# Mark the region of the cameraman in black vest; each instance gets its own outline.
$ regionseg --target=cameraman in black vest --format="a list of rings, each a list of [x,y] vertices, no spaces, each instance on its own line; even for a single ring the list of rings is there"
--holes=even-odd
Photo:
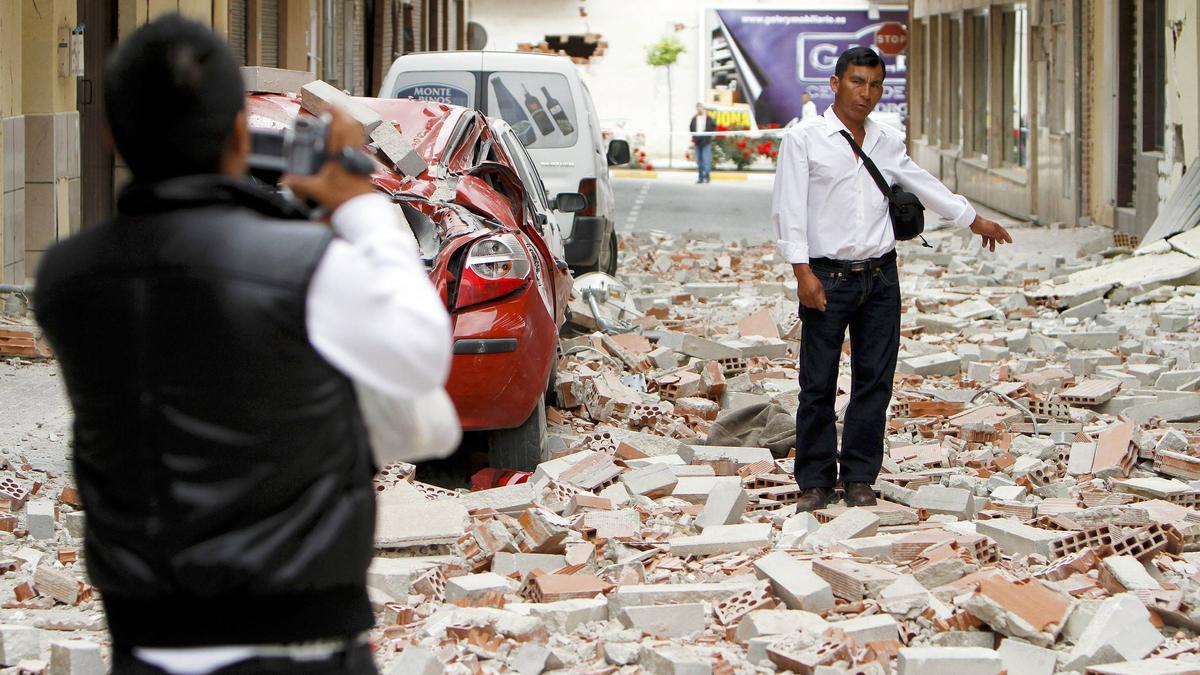
[[[104,95],[111,138],[133,174],[112,218],[53,247],[40,263],[36,288],[36,312],[61,366],[74,414],[74,473],[87,515],[85,547],[90,579],[101,593],[113,644],[113,666],[116,673],[376,673],[364,634],[374,623],[364,581],[373,550],[374,502],[372,458],[354,387],[356,381],[392,398],[419,396],[445,383],[451,344],[449,317],[416,256],[415,244],[401,236],[399,213],[368,181],[331,160],[313,177],[287,179],[296,194],[316,201],[331,215],[329,226],[297,220],[293,209],[246,180],[249,139],[240,72],[225,42],[206,27],[174,15],[147,24],[123,42],[107,63]],[[329,138],[331,153],[364,142],[359,124],[335,110]]]

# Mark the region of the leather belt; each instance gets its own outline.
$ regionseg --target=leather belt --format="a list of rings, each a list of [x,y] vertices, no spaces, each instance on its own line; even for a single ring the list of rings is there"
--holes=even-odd
[[[827,271],[842,273],[856,273],[871,272],[881,268],[896,260],[896,252],[892,250],[880,257],[852,261],[848,261],[825,258],[812,258],[809,262],[810,266]]]

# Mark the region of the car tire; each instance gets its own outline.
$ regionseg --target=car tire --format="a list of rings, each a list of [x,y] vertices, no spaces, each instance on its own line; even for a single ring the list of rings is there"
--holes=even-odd
[[[544,396],[539,396],[534,410],[523,424],[516,428],[491,431],[488,435],[489,463],[495,469],[513,469],[521,471],[534,471],[539,463],[544,461],[544,451],[547,425],[546,418],[546,402]]]

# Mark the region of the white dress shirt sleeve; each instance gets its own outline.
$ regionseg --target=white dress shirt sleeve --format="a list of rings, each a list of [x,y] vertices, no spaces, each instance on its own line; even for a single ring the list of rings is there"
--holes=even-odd
[[[779,253],[788,263],[809,263],[809,252],[807,232],[808,208],[808,190],[809,176],[807,150],[802,134],[790,132],[784,135],[780,144],[774,188],[771,222]]]
[[[976,211],[965,197],[953,193],[940,181],[914,162],[901,145],[897,181],[903,187],[917,196],[925,207],[961,227],[966,227],[972,224],[976,216]]]
[[[311,281],[306,303],[309,340],[316,350],[346,376],[389,397],[414,398],[444,384],[450,367],[452,334],[448,313],[419,259],[414,238],[406,236],[400,210],[381,194],[369,194],[350,199],[332,214],[332,226],[340,237],[331,241]]]

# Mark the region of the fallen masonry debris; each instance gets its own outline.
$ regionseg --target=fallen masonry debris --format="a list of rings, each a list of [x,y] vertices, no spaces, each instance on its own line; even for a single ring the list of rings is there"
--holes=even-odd
[[[420,466],[389,465],[376,476],[379,516],[368,587],[378,621],[370,635],[382,673],[750,673],[781,669],[820,675],[1126,673],[1200,673],[1200,324],[1200,264],[1184,248],[1134,256],[1097,238],[1073,252],[984,258],[963,232],[935,230],[931,249],[902,246],[900,280],[903,302],[899,361],[875,506],[850,509],[839,501],[812,513],[795,514],[794,431],[800,326],[790,269],[772,249],[695,236],[638,233],[623,238],[622,270],[596,317],[584,302],[574,311],[583,334],[565,336],[547,423],[546,459],[524,483],[471,492],[429,485]],[[30,450],[44,435],[0,452],[0,600],[7,611],[0,629],[0,664],[40,672],[92,672],[110,656],[99,597],[85,579],[84,511],[67,472],[43,465]],[[853,380],[843,358],[836,409],[845,410]],[[26,359],[8,369],[54,368],[43,356],[12,351]],[[306,91],[315,107],[338,98],[337,91]],[[34,328],[18,322],[5,330],[35,337]],[[592,332],[600,326],[633,328],[626,332]]]

